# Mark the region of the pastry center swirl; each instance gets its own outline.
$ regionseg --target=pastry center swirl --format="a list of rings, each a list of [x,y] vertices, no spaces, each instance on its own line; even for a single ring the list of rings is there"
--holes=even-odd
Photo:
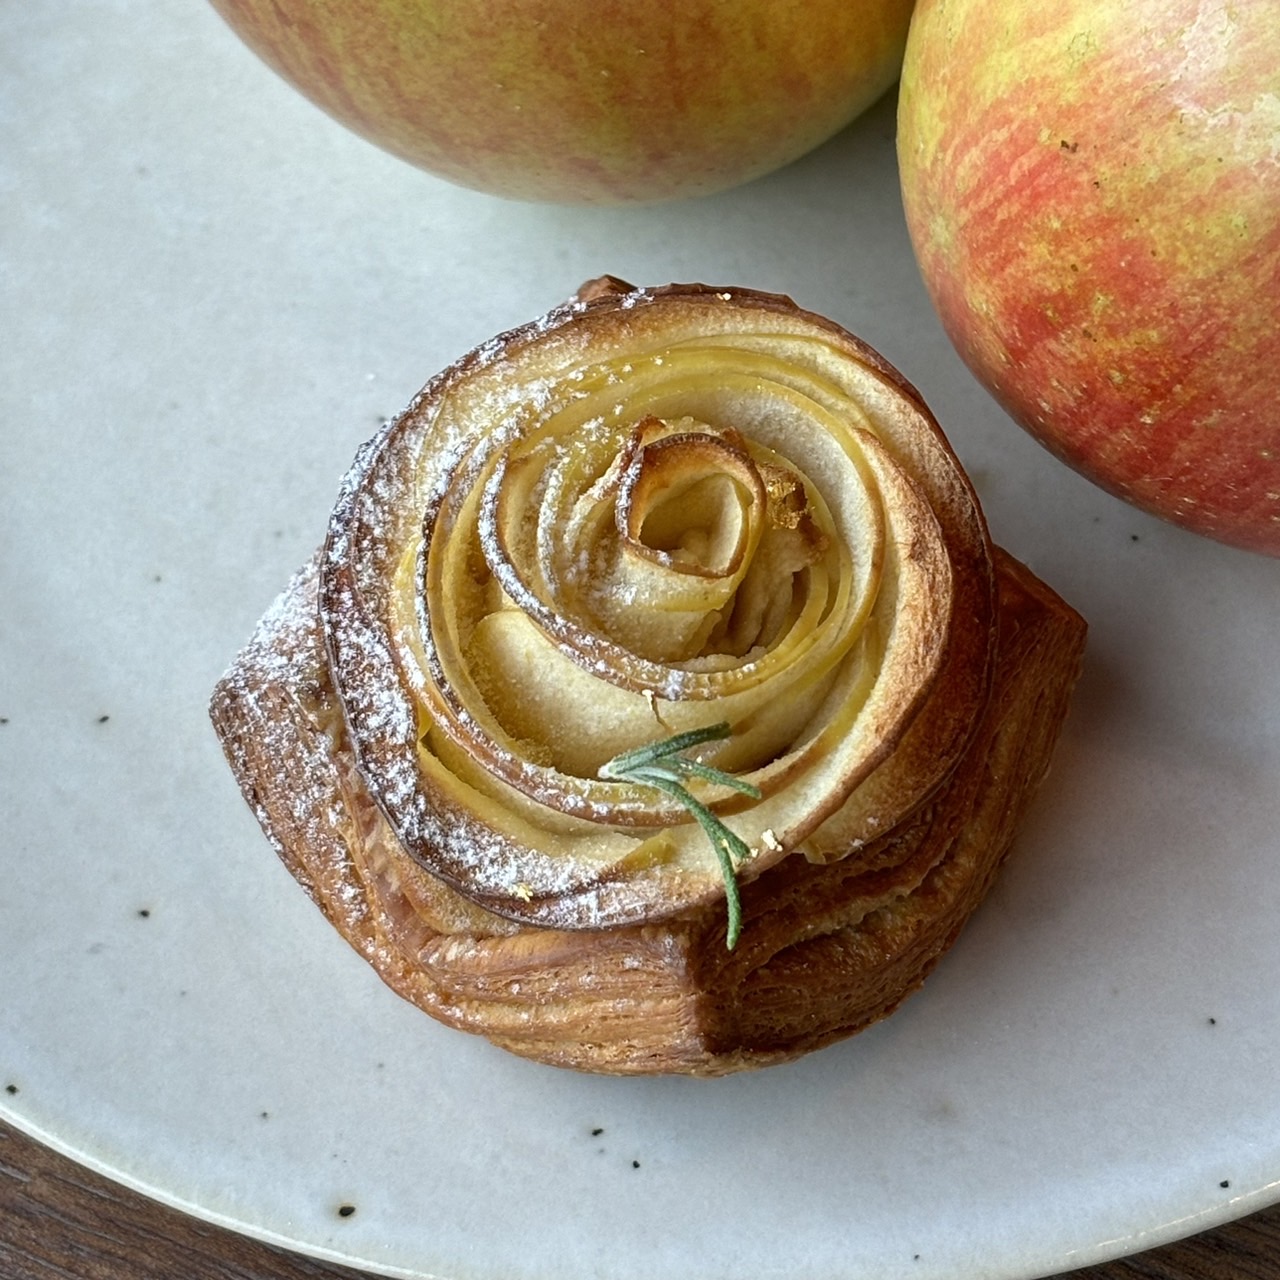
[[[841,417],[778,379],[767,358],[746,355],[751,384],[736,388],[742,353],[670,351],[650,361],[648,379],[630,363],[644,390],[636,413],[618,393],[618,369],[567,380],[577,394],[556,396],[481,439],[445,478],[424,516],[414,582],[406,581],[427,672],[427,750],[484,759],[491,773],[528,796],[577,813],[602,803],[645,812],[655,824],[671,817],[666,804],[628,802],[624,787],[597,778],[606,760],[648,741],[728,720],[730,739],[708,753],[708,761],[772,790],[799,758],[854,718],[901,644],[887,648],[899,575],[894,533],[909,526],[917,538],[929,522],[911,518],[920,504],[854,402],[845,402]],[[697,372],[708,363],[726,382]]]
[[[626,915],[697,899],[720,882],[713,855],[691,815],[668,796],[600,771],[614,757],[653,742],[727,723],[729,735],[699,748],[699,759],[752,785],[758,801],[711,782],[697,782],[697,794],[766,861],[805,842],[837,813],[845,843],[930,783],[889,780],[919,771],[915,749],[886,765],[926,704],[953,752],[961,739],[947,704],[968,699],[980,681],[987,637],[953,637],[953,551],[972,499],[931,420],[851,343],[786,309],[741,311],[716,297],[670,313],[656,304],[650,329],[620,335],[605,309],[571,317],[453,371],[364,455],[336,515],[326,556],[325,621],[337,679],[363,770],[404,844],[497,909],[531,914],[545,895],[548,919],[568,919],[570,899]],[[954,699],[936,686],[939,671],[959,672],[976,655]]]
[[[475,609],[443,675],[478,694],[484,712],[529,755],[567,774],[591,779],[608,758],[672,727],[700,727],[724,712],[716,699],[753,687],[768,697],[760,664],[798,629],[830,622],[839,567],[829,513],[801,476],[730,427],[647,416],[633,425],[588,423],[558,449],[538,448],[509,459],[493,471],[472,537],[455,541],[453,551],[481,569],[473,578]],[[846,649],[856,637],[848,628],[812,680],[791,680],[774,671],[772,693],[788,693],[794,713],[815,704],[833,680],[835,648]],[[755,751],[734,766],[757,765],[786,746],[788,733],[759,736]],[[435,603],[446,608],[443,574]]]

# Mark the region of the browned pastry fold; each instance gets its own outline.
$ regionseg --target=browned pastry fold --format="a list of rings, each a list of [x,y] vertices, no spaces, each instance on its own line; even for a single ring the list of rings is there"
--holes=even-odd
[[[775,296],[686,285],[642,292],[606,279],[551,316],[493,342],[446,371],[356,459],[320,554],[279,599],[213,695],[212,716],[242,790],[283,859],[339,931],[395,990],[433,1016],[533,1059],[599,1072],[715,1075],[788,1059],[868,1026],[918,986],[986,893],[1051,755],[1080,666],[1085,630],[1081,618],[1023,566],[991,546],[971,487],[917,394],[879,357],[836,327]],[[617,751],[724,719],[733,731],[706,759],[760,787],[755,802],[710,782],[698,794],[744,841],[741,939],[726,947],[725,874],[699,825],[665,794],[599,773]]]

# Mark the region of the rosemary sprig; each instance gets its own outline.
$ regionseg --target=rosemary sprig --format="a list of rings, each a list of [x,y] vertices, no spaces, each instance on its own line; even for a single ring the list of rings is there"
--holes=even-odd
[[[625,781],[647,785],[671,797],[685,807],[705,833],[719,861],[725,885],[728,916],[726,947],[735,948],[741,931],[741,904],[736,875],[737,865],[751,856],[750,847],[714,813],[691,793],[684,782],[691,777],[730,788],[754,799],[762,798],[759,788],[719,769],[683,755],[684,751],[711,741],[727,739],[731,731],[727,722],[679,734],[621,753],[600,767],[599,776],[604,779]]]

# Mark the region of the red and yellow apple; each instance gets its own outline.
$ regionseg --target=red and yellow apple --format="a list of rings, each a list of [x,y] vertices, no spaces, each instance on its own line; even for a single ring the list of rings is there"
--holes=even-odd
[[[225,20],[270,66],[336,119],[394,154],[455,183],[510,197],[568,203],[648,202],[709,193],[747,181],[791,161],[832,135],[892,86],[899,72],[912,0],[409,0],[212,0]]]
[[[942,322],[961,356],[1011,415],[1067,463],[1118,496],[1192,530],[1236,545],[1280,556],[1280,2],[1266,0],[920,0],[912,23],[899,96],[899,156],[907,221],[922,274]]]

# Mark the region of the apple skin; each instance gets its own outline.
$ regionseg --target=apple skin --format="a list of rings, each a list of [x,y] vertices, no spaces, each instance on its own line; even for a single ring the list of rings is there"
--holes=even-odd
[[[844,126],[891,87],[898,77],[912,0],[594,0],[211,0],[215,9],[260,57],[327,113],[393,154],[455,183],[507,197],[571,204],[616,204],[659,201],[719,191],[761,175],[801,156]]]
[[[1011,416],[1064,461],[1109,491],[1151,513],[1228,544],[1280,556],[1280,3],[1262,0],[921,0],[913,19],[899,95],[899,157],[906,218],[921,272],[943,326],[963,359]]]

